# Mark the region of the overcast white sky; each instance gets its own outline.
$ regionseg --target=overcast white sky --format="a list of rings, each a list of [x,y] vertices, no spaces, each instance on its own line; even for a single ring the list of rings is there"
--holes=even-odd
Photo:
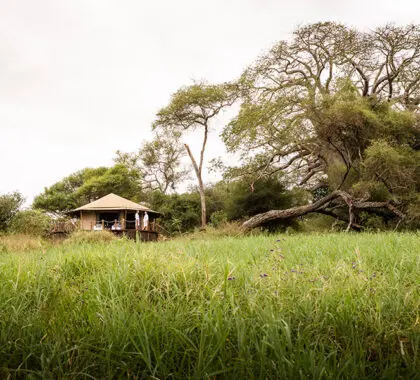
[[[17,190],[27,197],[28,203],[47,186],[82,168],[111,165],[115,150],[134,151],[140,147],[142,140],[151,138],[150,126],[158,109],[166,105],[171,94],[181,86],[202,79],[212,82],[231,80],[277,40],[287,39],[297,26],[312,22],[333,20],[364,29],[391,22],[403,24],[420,22],[420,1],[392,0],[171,0],[0,0],[0,194]],[[210,142],[207,158],[219,155],[223,152],[215,132]]]

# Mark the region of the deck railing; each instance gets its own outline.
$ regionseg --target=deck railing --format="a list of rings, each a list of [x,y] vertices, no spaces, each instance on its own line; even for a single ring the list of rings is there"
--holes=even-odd
[[[95,225],[91,222],[91,229],[103,230],[107,229],[112,230],[133,230],[144,231],[155,232],[159,233],[159,229],[158,225],[154,219],[145,227],[143,222],[144,221],[140,220],[140,225],[136,226],[136,220],[126,220],[123,218],[120,220],[115,220],[111,221],[103,220],[98,221]]]
[[[80,221],[69,220],[67,221],[53,221],[50,226],[50,233],[54,234],[61,233],[70,233],[74,231],[80,227]]]

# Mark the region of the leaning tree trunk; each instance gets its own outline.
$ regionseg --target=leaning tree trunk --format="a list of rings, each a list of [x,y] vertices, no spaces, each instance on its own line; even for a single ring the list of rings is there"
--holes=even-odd
[[[327,209],[328,205],[335,200],[340,199],[345,203],[341,204],[348,207],[349,216],[348,225],[346,231],[348,231],[353,227],[361,227],[354,223],[354,217],[353,210],[358,209],[364,209],[368,210],[386,208],[402,220],[406,216],[394,206],[387,202],[368,202],[355,199],[349,194],[343,191],[337,190],[330,194],[311,204],[306,205],[283,210],[273,210],[253,216],[248,220],[243,223],[242,228],[245,232],[272,220],[282,220],[301,216],[313,212],[321,212]]]

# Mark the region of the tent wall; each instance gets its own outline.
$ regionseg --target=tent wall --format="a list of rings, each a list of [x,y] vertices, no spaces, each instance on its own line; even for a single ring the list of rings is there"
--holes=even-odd
[[[96,223],[96,212],[92,211],[82,211],[80,217],[80,226],[82,230],[92,230]]]

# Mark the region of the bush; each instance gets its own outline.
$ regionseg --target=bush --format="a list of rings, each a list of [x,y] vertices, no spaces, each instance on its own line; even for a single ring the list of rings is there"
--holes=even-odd
[[[210,217],[210,222],[213,227],[220,227],[226,224],[228,219],[226,212],[222,210],[220,210],[212,213]]]
[[[257,214],[266,212],[275,209],[286,209],[301,203],[301,196],[298,192],[287,190],[284,184],[277,178],[270,178],[261,180],[255,183],[252,192],[249,185],[246,181],[237,181],[232,183],[230,187],[230,194],[227,195],[225,209],[229,220],[241,220],[246,219]]]
[[[39,210],[25,210],[17,213],[15,215],[11,221],[9,231],[13,233],[24,234],[36,236],[43,236],[47,235],[50,229],[52,218],[51,217]]]
[[[76,231],[67,238],[64,243],[67,244],[75,244],[94,243],[109,242],[118,238],[112,232],[106,231]]]
[[[162,213],[161,219],[157,222],[163,227],[163,229],[171,234],[176,233],[181,233],[186,231],[190,231],[200,224],[201,207],[199,194],[195,192],[191,193],[177,194],[166,195],[157,191],[151,194],[151,208]]]
[[[23,203],[24,199],[22,195],[17,192],[8,194],[0,195],[0,231],[4,231],[8,229],[11,221]]]

